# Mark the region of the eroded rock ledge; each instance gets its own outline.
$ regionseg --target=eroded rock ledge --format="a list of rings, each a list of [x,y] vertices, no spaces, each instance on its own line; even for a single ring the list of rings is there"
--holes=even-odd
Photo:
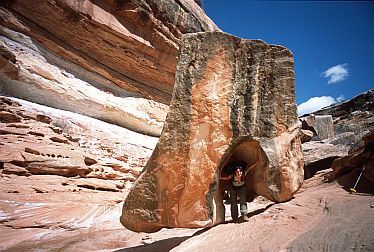
[[[223,221],[222,191],[226,185],[219,182],[220,173],[225,164],[233,160],[246,160],[250,166],[254,166],[247,177],[248,191],[278,202],[285,201],[291,198],[301,185],[303,180],[303,159],[299,134],[300,125],[296,112],[294,85],[293,54],[282,46],[269,45],[260,40],[244,40],[219,31],[186,35],[182,38],[180,60],[178,64],[173,97],[161,137],[144,171],[134,185],[125,201],[121,221],[124,226],[130,230],[152,232],[165,227],[199,227],[210,226]]]
[[[194,32],[218,30],[217,26],[207,17],[199,5],[191,0],[176,1],[172,0],[164,1],[145,0],[137,1],[94,0],[75,1],[61,0],[55,1],[40,0],[31,2],[23,1],[6,1],[0,4],[6,8],[0,8],[1,17],[0,21],[1,25],[31,37],[52,53],[101,76],[113,84],[133,93],[168,104],[170,100],[173,86],[180,38],[182,34]]]
[[[45,105],[51,107],[75,112],[114,124],[148,135],[159,136],[165,119],[173,88],[180,37],[185,33],[218,30],[217,26],[207,17],[196,1],[186,0],[151,1],[147,0],[133,1],[93,0],[76,1],[60,0],[54,1],[39,0],[30,2],[24,1],[0,1],[0,93]]]

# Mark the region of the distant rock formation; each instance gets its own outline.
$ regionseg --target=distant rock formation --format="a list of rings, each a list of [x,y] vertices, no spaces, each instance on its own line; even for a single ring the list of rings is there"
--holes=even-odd
[[[303,143],[302,147],[305,160],[305,179],[309,178],[317,172],[331,167],[334,160],[362,150],[366,143],[361,139],[374,130],[374,90],[372,89],[355,97],[350,100],[341,103],[335,104],[320,110],[313,112],[313,115],[304,116],[302,119],[304,129],[311,129],[314,133],[312,141]],[[330,122],[327,123],[318,123],[316,118],[324,118]],[[323,132],[324,138],[318,135],[318,131]],[[328,118],[332,118],[332,124]],[[333,134],[327,132],[334,132]]]
[[[313,113],[316,115],[332,115],[334,122],[334,128],[335,136],[330,141],[334,144],[342,144],[352,148],[352,151],[359,149],[363,146],[362,137],[374,129],[374,88],[364,93],[358,95],[350,100],[341,103],[335,104],[320,110]]]
[[[185,33],[219,30],[194,0],[173,1],[151,1],[147,0],[135,1],[96,1],[39,0],[30,2],[24,1],[0,1],[0,93],[57,108],[79,113],[128,128],[148,135],[159,136],[165,119],[173,88],[180,37]]]
[[[310,139],[313,140],[322,140],[326,139],[331,138],[334,136],[334,128],[333,119],[331,115],[314,116],[316,115],[312,115],[314,114],[301,118],[302,124],[302,129],[306,130],[310,130],[316,134]]]
[[[169,113],[160,139],[144,171],[134,185],[125,201],[121,218],[122,225],[131,230],[150,232],[156,231],[164,227],[200,227],[209,226],[224,221],[222,195],[223,184],[220,180],[220,172],[228,162],[235,160],[246,160],[249,166],[255,166],[247,175],[248,191],[278,202],[285,201],[291,198],[301,185],[303,180],[303,159],[299,131],[301,125],[297,118],[295,101],[293,59],[292,53],[284,47],[267,44],[258,40],[245,40],[221,32],[208,32],[186,35],[182,39],[180,59],[177,69],[176,82]]]
[[[339,103],[334,104],[314,112],[313,113],[313,114],[320,115],[332,115],[334,119],[335,118],[344,117],[342,116],[347,116],[351,113],[353,113],[359,111],[370,111],[374,112],[374,89],[371,89],[366,92],[362,93],[347,101],[346,101]]]

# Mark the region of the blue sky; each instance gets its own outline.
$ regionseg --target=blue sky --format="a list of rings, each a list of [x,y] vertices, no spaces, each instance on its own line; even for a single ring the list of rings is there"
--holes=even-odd
[[[300,114],[311,112],[319,108],[338,101],[350,99],[357,95],[374,87],[374,1],[266,1],[232,0],[203,0],[203,7],[207,15],[225,32],[247,39],[261,39],[268,43],[282,45],[290,49],[294,53],[296,88],[296,100]]]

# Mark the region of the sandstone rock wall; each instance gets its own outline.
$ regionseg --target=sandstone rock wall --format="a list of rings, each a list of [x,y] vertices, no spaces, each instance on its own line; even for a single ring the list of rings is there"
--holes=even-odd
[[[109,124],[84,116],[65,111],[53,109],[18,99],[0,96],[0,162],[2,174],[15,174],[20,176],[43,175],[58,175],[64,177],[72,177],[91,178],[107,180],[112,180],[112,187],[119,182],[134,182],[150,155],[158,139],[154,137],[147,136],[113,125]]]
[[[98,73],[107,79],[128,91],[141,94],[166,103],[170,100],[174,79],[179,40],[182,34],[186,33],[218,29],[211,20],[207,17],[196,3],[192,1],[115,1],[111,0],[93,1],[55,1],[39,0],[37,1],[11,1],[2,12],[1,24],[15,30],[26,34],[39,42],[50,51],[79,65],[90,71]],[[190,6],[195,9],[185,8]]]
[[[138,1],[89,0],[79,1],[60,0],[55,1],[40,0],[36,1],[1,1],[0,12],[0,93],[24,99],[53,107],[80,113],[116,124],[150,135],[160,135],[173,87],[180,37],[185,33],[218,30],[214,23],[207,17],[199,5],[191,0],[176,1],[172,0],[164,1],[146,0]],[[153,100],[148,102],[142,98]]]
[[[299,135],[300,124],[297,119],[294,92],[294,83],[293,60],[291,52],[284,47],[271,45],[257,40],[244,40],[224,33],[209,32],[187,35],[183,37],[180,57],[171,107],[159,142],[146,166],[145,171],[136,182],[125,202],[121,219],[122,224],[131,230],[152,232],[164,227],[198,227],[209,226],[220,222],[224,219],[222,196],[224,184],[220,182],[220,173],[226,163],[235,160],[246,160],[251,168],[247,179],[248,191],[262,195],[274,201],[284,201],[290,199],[300,186],[303,180],[303,160]]]

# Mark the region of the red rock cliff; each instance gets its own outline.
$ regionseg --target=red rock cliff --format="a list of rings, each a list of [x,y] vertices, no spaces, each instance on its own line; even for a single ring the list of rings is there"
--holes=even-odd
[[[159,135],[166,115],[166,106],[155,104],[147,104],[139,98],[145,98],[168,105],[173,89],[180,38],[185,33],[218,30],[216,26],[205,14],[201,8],[195,1],[189,0],[176,1],[172,0],[164,1],[137,1],[89,0],[81,1],[61,0],[55,1],[40,0],[36,1],[2,1],[0,8],[0,23],[1,27],[0,40],[0,89],[2,93],[53,107],[80,113],[151,135]],[[144,105],[136,106],[134,100],[127,98],[137,98]]]

